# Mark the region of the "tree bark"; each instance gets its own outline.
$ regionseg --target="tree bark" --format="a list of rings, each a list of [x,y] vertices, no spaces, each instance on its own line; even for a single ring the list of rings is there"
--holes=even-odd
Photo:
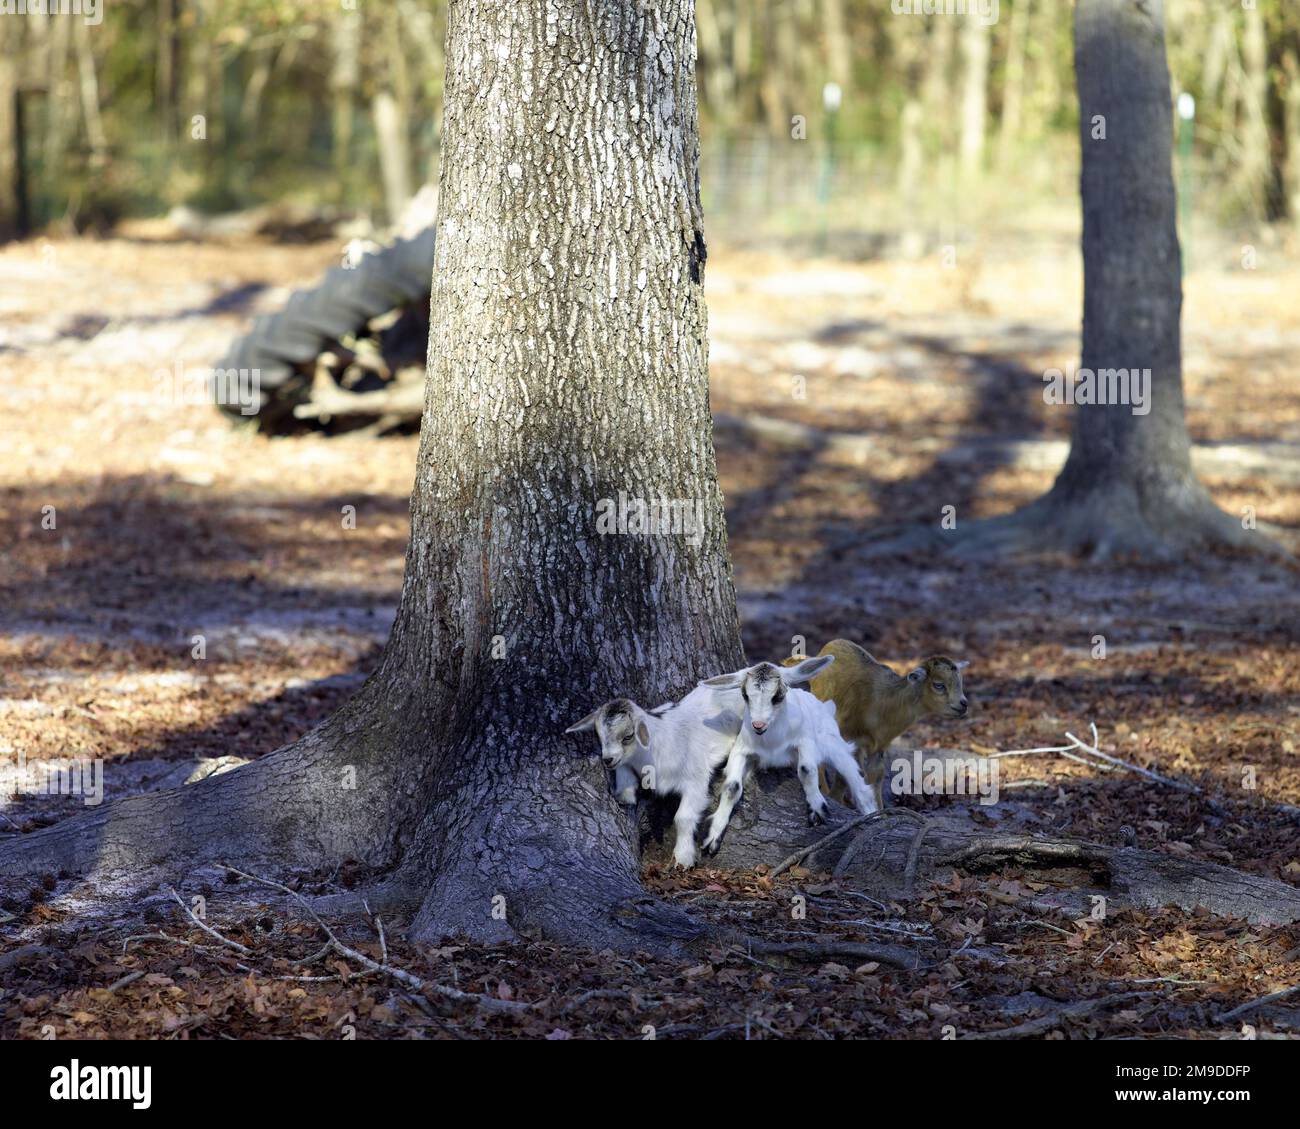
[[[709,673],[738,666],[741,654],[709,419],[692,4],[573,6],[548,23],[508,0],[480,0],[451,7],[449,22],[443,165],[432,309],[430,372],[412,509],[412,536],[402,602],[382,679],[396,691],[423,686],[442,721],[434,789],[412,856],[434,887],[416,922],[417,936],[453,932],[494,939],[527,928],[612,942],[628,931],[601,908],[640,896],[633,822],[618,811],[586,745],[560,733],[595,704],[624,692],[649,705],[682,692]],[[596,507],[623,494],[633,499],[690,499],[704,519],[700,538],[599,535]],[[505,921],[490,916],[496,895],[505,897]]]
[[[380,867],[402,861],[391,883],[425,897],[412,935],[426,940],[451,933],[486,940],[528,935],[627,948],[671,947],[699,931],[689,915],[654,903],[640,885],[636,821],[616,804],[590,743],[562,731],[601,701],[627,693],[650,707],[742,662],[709,410],[691,0],[657,4],[525,5],[513,0],[460,0],[449,12],[444,138],[428,376],[405,579],[399,612],[381,667],[349,706],[308,737],[242,769],[175,792],[133,799],[3,845],[3,873],[126,876],[136,884],[207,861],[329,866],[351,857]],[[603,532],[600,505],[619,498],[685,502],[699,525],[649,536]]]
[[[1163,28],[1163,0],[1078,0],[1075,25],[1082,159],[1083,254],[1085,282],[1081,370],[1151,373],[1144,415],[1129,401],[1075,405],[1069,458],[1048,495],[1015,514],[957,528],[956,545],[966,551],[1062,550],[1097,557],[1128,555],[1167,557],[1212,544],[1272,549],[1265,537],[1217,508],[1192,470],[1185,420],[1181,362],[1181,263],[1172,168],[1172,121]]]
[[[779,866],[809,847],[797,864],[815,873],[831,872],[850,881],[854,888],[882,900],[905,900],[939,872],[954,868],[972,872],[1014,867],[1053,870],[1056,888],[1042,892],[1041,909],[1077,917],[1092,912],[1095,897],[1105,898],[1110,908],[1130,907],[1148,909],[1174,905],[1189,912],[1201,908],[1226,917],[1239,917],[1258,924],[1279,925],[1300,921],[1300,890],[1289,884],[1209,862],[1131,847],[1121,848],[1025,833],[992,833],[972,818],[977,805],[959,804],[918,815],[895,808],[848,826],[857,816],[832,801],[828,824],[812,828],[800,825],[804,799],[795,782],[775,773],[763,773],[747,788],[744,802],[738,806],[712,865],[723,867]],[[998,804],[1002,824],[1013,823],[1016,805],[1004,799]]]

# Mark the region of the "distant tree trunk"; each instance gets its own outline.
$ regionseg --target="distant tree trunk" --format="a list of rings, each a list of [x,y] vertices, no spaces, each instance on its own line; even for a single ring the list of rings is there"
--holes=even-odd
[[[1284,180],[1287,211],[1293,222],[1300,222],[1300,52],[1292,49],[1285,54],[1283,68],[1285,77],[1284,112],[1283,116],[1284,126],[1285,150]]]
[[[433,183],[437,178],[437,129],[440,125],[445,64],[443,37],[436,29],[435,14],[428,6],[415,0],[399,0],[398,10],[401,16],[404,35],[409,36],[413,57],[427,60],[427,65],[421,67],[420,91],[423,104],[432,107],[432,128],[421,136],[416,158],[420,184]]]
[[[71,20],[59,19],[52,23],[51,46],[46,75],[47,105],[44,136],[42,141],[43,175],[48,183],[62,183],[66,174],[69,133],[75,119],[76,101],[69,75],[69,62],[71,55]]]
[[[843,0],[822,0],[822,17],[826,47],[827,70],[831,80],[838,84],[847,92],[852,82],[852,40],[848,32]],[[857,33],[862,34],[865,27]]]
[[[261,120],[263,99],[273,71],[276,58],[283,41],[272,44],[268,43],[251,49],[252,68],[246,82],[239,109],[239,131],[241,143],[245,146],[256,146],[259,142],[259,125]]]
[[[731,42],[731,70],[736,85],[738,104],[735,115],[741,120],[747,120],[753,101],[752,78],[754,42],[754,18],[753,5],[756,0],[734,0],[734,23]]]
[[[361,15],[360,10],[343,8],[337,12],[332,27],[333,64],[330,79],[332,98],[332,151],[335,173],[335,188],[340,203],[348,201],[354,176],[352,151],[357,90],[360,79],[360,49]]]
[[[1048,134],[1066,96],[1061,76],[1062,62],[1059,44],[1070,7],[1062,0],[1034,0],[1030,15],[1028,79],[1026,85],[1029,93],[1024,112],[1026,135],[1031,138]]]
[[[1252,218],[1258,220],[1277,218],[1274,206],[1274,167],[1271,157],[1268,118],[1269,89],[1267,44],[1263,14],[1258,5],[1244,10],[1245,27],[1242,43],[1242,60],[1245,73],[1238,168],[1238,182],[1249,205]]]
[[[388,88],[380,88],[372,99],[372,115],[374,120],[387,215],[390,223],[397,223],[412,195],[410,153],[406,133],[406,122],[396,96]]]
[[[1172,171],[1172,119],[1161,0],[1078,0],[1075,24],[1082,155],[1083,254],[1085,283],[1081,370],[1091,370],[1101,388],[1106,370],[1150,371],[1149,395],[1142,415],[1127,401],[1075,406],[1071,452],[1050,493],[1018,514],[971,525],[958,543],[974,548],[1057,548],[1099,556],[1122,553],[1161,556],[1212,543],[1263,546],[1262,537],[1216,507],[1192,470],[1185,420],[1181,364],[1181,266]]]
[[[164,141],[170,144],[177,139],[179,124],[179,93],[181,86],[181,52],[179,0],[157,0],[156,13],[156,81],[155,94],[158,117]]]
[[[456,933],[489,940],[534,935],[622,948],[670,945],[698,932],[690,917],[647,898],[640,883],[637,822],[613,800],[590,735],[564,736],[563,729],[609,697],[627,693],[651,706],[743,661],[710,426],[691,0],[666,0],[653,6],[573,3],[534,5],[512,0],[461,0],[450,5],[443,154],[426,401],[412,502],[412,528],[400,609],[382,665],[356,698],[307,738],[236,771],[174,792],[128,800],[0,846],[0,875],[126,871],[137,882],[215,859],[261,865],[331,865],[347,857],[399,868],[391,882],[424,898],[412,934],[421,940]],[[597,523],[604,503],[622,498],[689,504],[692,527],[650,535],[608,533]]]
[[[93,50],[87,25],[81,20],[74,20],[74,35],[77,54],[80,102],[88,141],[91,152],[91,170],[100,170],[106,165],[108,158],[108,144],[101,113],[99,87]]]
[[[900,118],[899,132],[900,158],[898,172],[898,199],[903,202],[900,219],[900,252],[904,258],[917,259],[925,252],[925,240],[922,217],[913,205],[920,195],[925,164],[922,130],[924,111],[919,98],[914,94],[908,94]]]
[[[701,85],[703,100],[713,120],[725,124],[733,120],[735,112],[734,76],[731,70],[731,60],[724,51],[722,30],[717,8],[717,0],[697,0],[697,23],[700,55],[703,78]]]
[[[1027,43],[1031,0],[1015,0],[1010,19],[997,150],[997,166],[1005,173],[1010,170],[1015,154],[1024,146],[1023,129],[1023,105]]]
[[[13,41],[19,29],[14,20],[0,20],[0,241],[18,235],[18,145],[16,115],[17,103],[18,73],[16,45]]]
[[[760,83],[760,95],[769,129],[774,136],[788,137],[791,126],[790,118],[797,112],[794,106],[794,90],[797,79],[798,33],[795,10],[793,3],[784,3],[764,9],[768,25],[768,49]]]
[[[988,25],[975,14],[966,15],[962,38],[964,68],[961,119],[960,158],[962,172],[967,178],[977,176],[981,171],[984,151],[987,108],[987,91],[990,51],[990,34]]]
[[[952,134],[951,127],[952,117],[950,105],[955,36],[953,22],[951,18],[937,18],[925,21],[928,26],[928,56],[922,96],[926,119],[932,125],[932,146],[942,153],[950,150]]]

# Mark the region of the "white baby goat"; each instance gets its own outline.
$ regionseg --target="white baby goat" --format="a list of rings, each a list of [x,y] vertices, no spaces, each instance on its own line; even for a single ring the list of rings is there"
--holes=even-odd
[[[818,656],[786,668],[766,662],[703,682],[700,687],[723,691],[739,687],[744,705],[744,716],[740,731],[727,759],[723,785],[703,849],[715,854],[742,790],[750,759],[756,760],[758,768],[796,767],[807,800],[810,825],[825,821],[828,804],[819,787],[818,770],[823,763],[834,769],[848,785],[855,805],[863,814],[877,811],[877,803],[856,762],[853,746],[842,737],[835,721],[834,702],[821,702],[810,692],[790,687],[808,681],[833,661],[834,656]]]
[[[699,686],[680,701],[646,711],[630,699],[621,698],[609,701],[566,730],[568,734],[595,728],[600,741],[602,759],[615,773],[615,794],[621,804],[635,804],[638,784],[657,794],[678,794],[681,798],[674,819],[676,838],[673,854],[677,864],[689,869],[696,861],[695,835],[698,824],[708,808],[710,783],[714,772],[725,762],[741,726],[741,703],[737,695]]]

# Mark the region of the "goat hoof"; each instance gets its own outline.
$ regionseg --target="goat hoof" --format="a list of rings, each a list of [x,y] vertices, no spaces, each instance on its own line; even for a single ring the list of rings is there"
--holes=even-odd
[[[808,816],[808,822],[809,826],[817,826],[825,823],[826,819],[826,809],[818,810],[810,810]]]

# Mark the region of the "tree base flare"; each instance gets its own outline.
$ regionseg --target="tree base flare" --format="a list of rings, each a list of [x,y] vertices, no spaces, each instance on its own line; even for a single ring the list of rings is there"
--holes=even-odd
[[[832,819],[825,827],[806,827],[803,794],[796,781],[768,773],[758,773],[728,828],[716,857],[704,863],[728,869],[778,868],[794,854],[802,854],[797,864],[811,871],[832,873],[849,881],[853,887],[883,901],[908,898],[943,869],[989,870],[1010,866],[1057,870],[1069,879],[1053,894],[1043,896],[1043,909],[1083,917],[1094,911],[1100,897],[1109,907],[1204,909],[1219,915],[1273,926],[1300,921],[1300,888],[1203,860],[1182,858],[1152,851],[1025,834],[993,834],[972,819],[973,806],[959,803],[924,813],[891,807],[838,834],[834,834],[858,815],[832,802]]]
[[[951,529],[912,528],[886,534],[867,548],[871,556],[922,549],[946,549],[972,559],[1060,556],[1098,561],[1133,559],[1152,562],[1175,561],[1197,551],[1218,549],[1286,556],[1286,550],[1263,529],[1220,510],[1195,482],[1156,492],[1144,492],[1125,484],[1111,484],[1080,491],[1067,491],[1059,486],[1020,510],[997,517],[961,522]]]

